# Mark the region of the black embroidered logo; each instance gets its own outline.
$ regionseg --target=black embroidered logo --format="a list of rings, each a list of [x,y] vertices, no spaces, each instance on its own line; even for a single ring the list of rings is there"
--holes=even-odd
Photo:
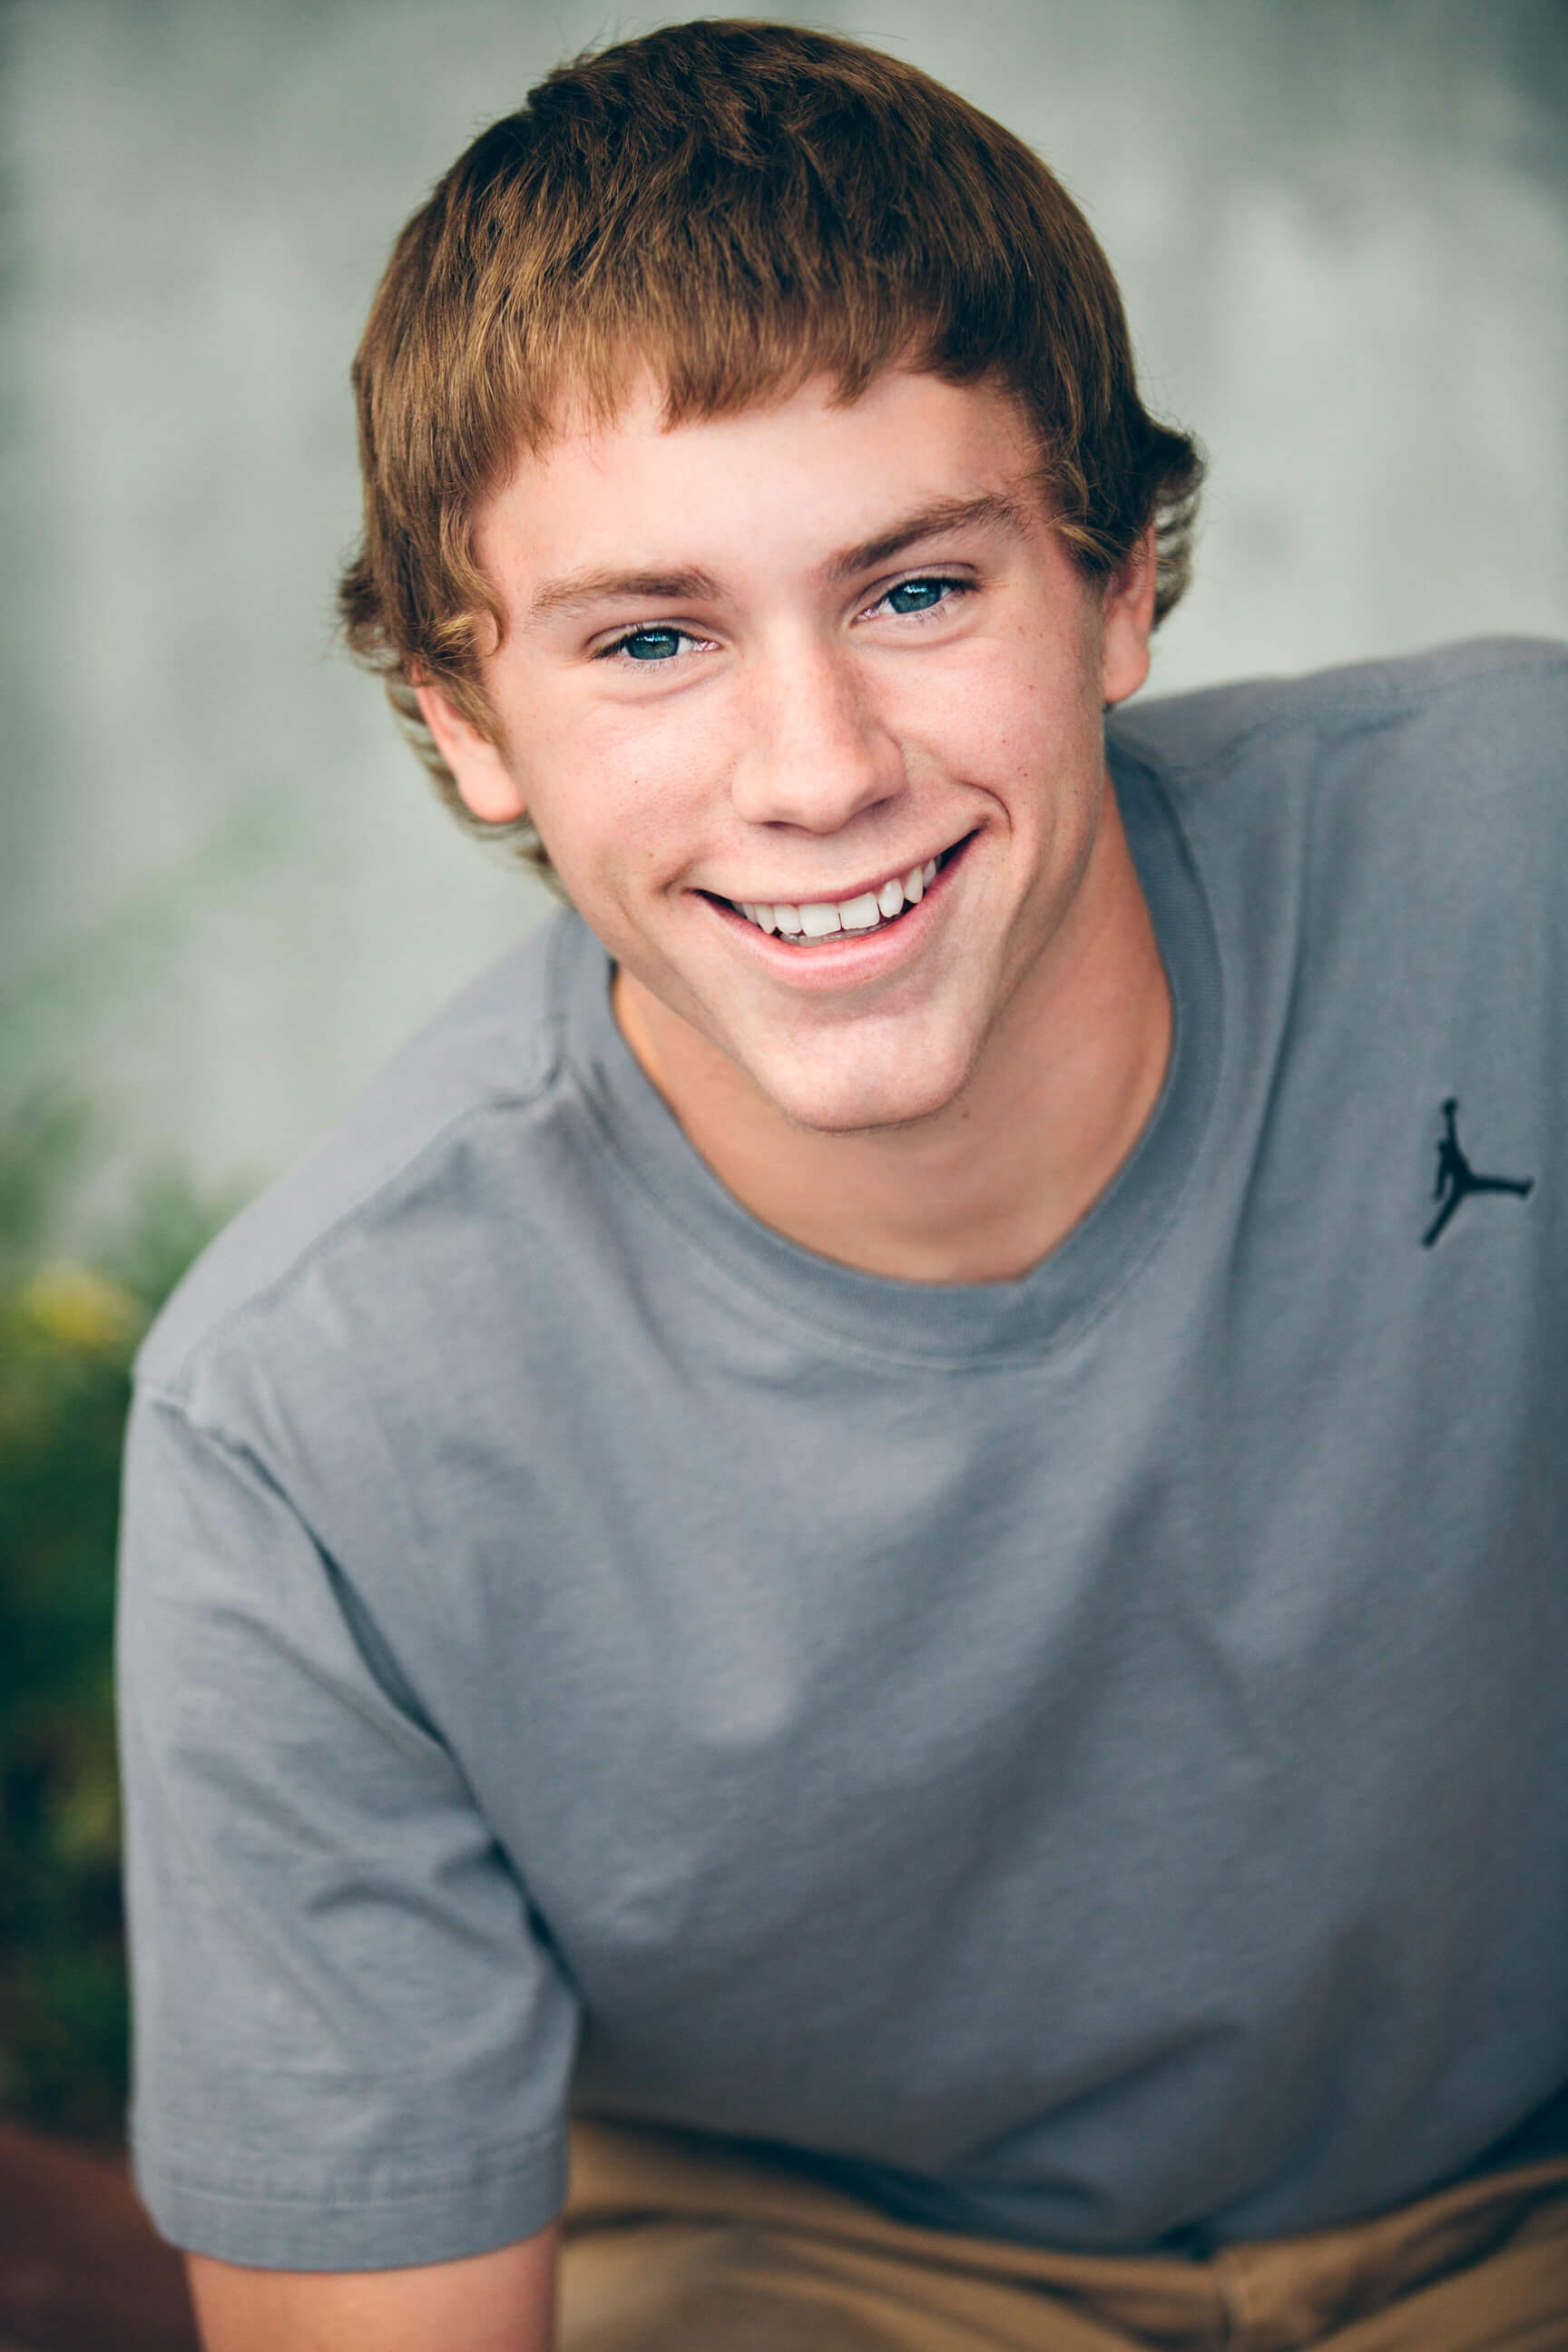
[[[1456,1133],[1457,1098],[1449,1097],[1441,1105],[1445,1131],[1436,1147],[1436,1174],[1433,1198],[1442,1204],[1423,1238],[1423,1246],[1434,1246],[1465,1199],[1475,1193],[1505,1193],[1526,1199],[1532,1190],[1534,1179],[1519,1179],[1475,1173],[1458,1141]]]

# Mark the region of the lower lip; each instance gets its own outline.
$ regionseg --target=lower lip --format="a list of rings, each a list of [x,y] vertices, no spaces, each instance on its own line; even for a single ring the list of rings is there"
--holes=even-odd
[[[840,932],[807,946],[798,946],[780,935],[768,933],[727,905],[705,897],[705,904],[731,929],[741,933],[772,970],[797,984],[829,987],[873,974],[918,945],[931,919],[928,912],[944,899],[949,880],[968,849],[972,835],[948,853],[917,904],[907,907],[900,917],[866,932]]]

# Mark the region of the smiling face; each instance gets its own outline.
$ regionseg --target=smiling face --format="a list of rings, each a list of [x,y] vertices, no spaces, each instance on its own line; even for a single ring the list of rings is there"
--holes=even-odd
[[[500,737],[492,746],[429,688],[420,701],[467,803],[492,823],[531,814],[567,893],[618,964],[617,1009],[633,1046],[679,1111],[683,1085],[710,1084],[717,1055],[744,1096],[801,1128],[836,1131],[885,1128],[939,1116],[1062,994],[1079,959],[1108,952],[1131,871],[1105,782],[1101,711],[1144,677],[1153,579],[1146,562],[1102,590],[1077,570],[1041,503],[1037,453],[1014,404],[998,390],[890,371],[848,406],[815,383],[780,404],[665,429],[651,389],[604,426],[564,431],[482,510],[475,548],[505,614],[505,635],[482,672]]]

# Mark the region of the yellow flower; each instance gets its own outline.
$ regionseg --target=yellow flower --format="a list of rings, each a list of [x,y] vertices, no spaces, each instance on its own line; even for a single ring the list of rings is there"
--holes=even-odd
[[[23,1306],[33,1323],[47,1337],[72,1353],[92,1355],[110,1352],[132,1336],[142,1320],[138,1300],[122,1284],[85,1265],[58,1260],[40,1267],[23,1292]]]

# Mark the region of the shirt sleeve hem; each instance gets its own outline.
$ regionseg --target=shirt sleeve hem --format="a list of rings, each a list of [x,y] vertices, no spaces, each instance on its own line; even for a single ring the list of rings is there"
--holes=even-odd
[[[564,2139],[533,2148],[523,2158],[502,2165],[476,2163],[465,2176],[393,2194],[336,2192],[313,2198],[286,2191],[220,2190],[175,2179],[143,2151],[135,2158],[136,2187],[157,2229],[176,2248],[248,2267],[335,2272],[393,2270],[477,2256],[533,2235],[555,2219],[566,2199],[567,2162]]]

